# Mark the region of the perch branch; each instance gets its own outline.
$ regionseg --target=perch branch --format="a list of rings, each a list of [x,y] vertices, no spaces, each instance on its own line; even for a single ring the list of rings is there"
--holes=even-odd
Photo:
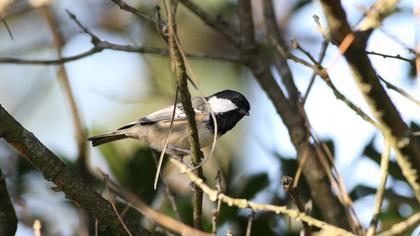
[[[175,16],[171,10],[167,10],[168,20],[168,30],[169,34],[168,39],[169,50],[171,55],[171,59],[173,64],[173,69],[176,75],[176,80],[180,95],[180,100],[187,118],[189,138],[190,143],[191,157],[194,166],[198,166],[203,158],[203,153],[201,152],[194,109],[192,105],[190,93],[188,89],[188,76],[186,70],[185,63],[179,50],[181,50],[175,41],[177,36],[176,29]],[[195,228],[202,229],[202,205],[203,193],[199,187],[195,186],[193,201],[193,219]],[[200,178],[204,177],[201,166],[194,171]]]
[[[230,206],[234,206],[243,209],[247,208],[256,211],[264,211],[273,212],[276,214],[284,214],[298,221],[304,222],[310,225],[327,231],[331,233],[331,235],[352,236],[356,236],[353,234],[345,230],[314,218],[296,210],[289,209],[285,206],[280,206],[268,204],[263,204],[250,201],[246,199],[234,198],[219,192],[215,189],[210,188],[207,184],[205,184],[203,179],[200,178],[191,171],[190,171],[186,165],[179,161],[171,157],[170,162],[172,163],[179,169],[181,173],[185,173],[191,181],[201,188],[211,201],[215,201],[219,199],[224,203]]]
[[[80,177],[75,175],[60,159],[38,140],[33,134],[28,131],[21,125],[0,105],[0,137],[3,138],[37,168],[41,171],[45,179],[52,182],[56,185],[56,189],[65,193],[66,197],[88,212],[94,217],[98,219],[101,225],[110,227],[116,233],[124,235],[126,232],[114,211],[110,203],[103,198],[95,191],[93,187],[84,182]],[[148,231],[142,227],[139,223],[125,217],[124,221],[127,226],[134,235],[151,235]]]
[[[345,228],[349,228],[349,221],[343,216],[343,208],[338,201],[332,192],[328,182],[327,176],[320,162],[314,146],[310,142],[308,125],[306,122],[305,113],[300,104],[289,101],[273,76],[271,72],[271,68],[266,64],[264,59],[258,50],[258,45],[255,40],[254,36],[254,32],[251,2],[247,0],[238,1],[238,11],[240,20],[241,40],[241,62],[251,70],[255,78],[272,102],[277,112],[287,128],[292,142],[300,160],[304,155],[308,155],[305,163],[303,167],[303,173],[311,189],[311,195],[316,205],[321,208],[329,209],[329,211],[323,211],[322,213],[325,220],[335,225]]]

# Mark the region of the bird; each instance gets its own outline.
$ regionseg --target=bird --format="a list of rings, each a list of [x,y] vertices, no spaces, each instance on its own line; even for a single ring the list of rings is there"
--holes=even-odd
[[[246,97],[237,91],[229,90],[223,90],[207,97],[191,97],[192,105],[195,112],[195,117],[200,144],[201,149],[213,142],[215,131],[215,125],[210,112],[214,114],[217,125],[217,138],[219,138],[229,131],[245,116],[249,116],[250,105]],[[92,146],[96,146],[115,141],[128,138],[140,140],[151,148],[157,151],[163,151],[165,143],[171,123],[173,114],[174,107],[173,105],[152,113],[133,122],[123,126],[114,131],[96,136],[89,137],[88,140],[91,141]],[[171,133],[168,139],[168,143],[164,153],[171,155],[186,155],[190,154],[190,149],[187,118],[183,107],[181,103],[176,103]]]

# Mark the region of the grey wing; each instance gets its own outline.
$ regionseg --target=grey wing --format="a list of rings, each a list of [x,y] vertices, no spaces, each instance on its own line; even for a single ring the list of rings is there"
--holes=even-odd
[[[139,124],[141,125],[150,124],[161,121],[166,121],[170,122],[172,118],[174,106],[170,106],[150,114],[144,117],[139,119],[139,120],[128,124],[120,128],[119,129],[119,130],[128,128],[134,125]],[[205,111],[206,111],[205,104],[201,97],[193,97],[192,100],[192,104],[196,113],[201,113]],[[185,120],[186,120],[186,116],[183,108],[181,103],[177,103],[179,104],[176,104],[175,112],[174,121]]]
[[[154,123],[160,121],[171,121],[173,113],[174,107],[175,106],[170,106],[150,114],[140,119],[139,119],[138,123],[141,124],[147,124]],[[186,117],[184,110],[181,104],[177,103],[175,109],[174,120],[184,120]]]

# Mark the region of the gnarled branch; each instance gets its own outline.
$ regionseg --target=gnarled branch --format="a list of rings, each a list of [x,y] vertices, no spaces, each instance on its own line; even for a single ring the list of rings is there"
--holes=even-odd
[[[124,235],[126,232],[119,220],[110,203],[103,198],[95,191],[93,187],[84,182],[80,177],[75,175],[59,158],[37,139],[32,133],[27,130],[17,121],[0,105],[0,137],[3,138],[37,168],[41,171],[45,179],[51,181],[56,185],[56,189],[65,193],[66,197],[87,211],[100,222],[101,225],[109,227],[116,233]],[[130,230],[135,235],[151,235],[148,231],[141,226],[139,222],[136,222],[126,217],[124,221]]]

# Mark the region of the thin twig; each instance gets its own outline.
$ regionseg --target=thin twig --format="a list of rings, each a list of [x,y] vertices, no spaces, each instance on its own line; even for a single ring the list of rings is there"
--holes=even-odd
[[[14,64],[18,65],[22,64],[41,65],[47,65],[62,64],[78,60],[95,54],[104,50],[125,51],[123,52],[137,53],[150,54],[160,56],[169,56],[168,49],[151,47],[142,46],[138,47],[129,45],[124,45],[112,43],[102,40],[79,21],[75,15],[68,10],[65,10],[69,16],[80,28],[84,33],[88,34],[91,38],[92,48],[84,52],[71,56],[66,57],[62,57],[55,59],[24,59],[20,58],[0,57],[0,64]],[[229,62],[238,63],[240,58],[235,57],[223,56],[211,55],[204,53],[185,53],[185,56],[196,59],[205,59],[224,60]]]
[[[380,56],[384,58],[391,58],[401,60],[407,62],[412,66],[414,65],[414,61],[411,59],[403,57],[399,54],[395,55],[393,55],[382,53],[377,52],[373,51],[366,51],[367,54],[371,55]]]
[[[251,212],[248,217],[248,221],[247,225],[246,232],[245,236],[251,236],[252,224],[253,221],[255,216],[255,212],[251,210]]]
[[[108,195],[109,200],[115,213],[117,216],[120,222],[123,226],[129,236],[133,236],[132,235],[130,231],[127,227],[123,220],[122,220],[121,216],[118,211],[115,205],[112,194],[109,188],[108,182],[109,180],[109,176],[104,174],[104,183],[106,187]]]
[[[316,65],[319,64],[317,60],[313,57],[311,53],[302,47],[297,40],[293,40],[292,43],[292,48],[298,49],[300,51],[314,64]]]
[[[67,72],[63,64],[59,64],[56,73],[65,95],[68,101],[70,108],[74,129],[74,134],[77,147],[77,163],[79,166],[82,176],[85,178],[89,176],[87,173],[89,168],[89,162],[87,148],[87,142],[85,141],[86,133],[84,128],[82,122],[81,116],[77,105],[75,99],[69,80]],[[44,6],[40,8],[47,22],[53,37],[53,42],[58,58],[62,60],[62,48],[65,44],[64,39],[59,30],[59,26],[57,24],[57,20],[54,14],[49,6]]]
[[[117,5],[123,10],[131,13],[146,21],[150,23],[154,23],[155,22],[155,18],[154,20],[153,16],[146,14],[148,13],[142,12],[139,9],[135,8],[132,6],[121,0],[110,0],[113,2]]]
[[[373,28],[368,24],[358,29],[362,30],[367,29],[366,33],[360,32],[355,35],[349,22],[347,21],[345,11],[340,1],[319,0],[321,4],[329,26],[331,36],[334,43],[339,44],[345,40],[348,35],[358,36],[352,45],[344,54],[344,56],[351,68],[354,79],[376,119],[382,128],[383,133],[392,145],[396,154],[396,158],[404,176],[412,189],[417,200],[420,202],[420,178],[419,174],[420,166],[420,148],[414,137],[410,136],[410,128],[404,121],[394,104],[380,83],[376,71],[365,52],[366,44],[370,34],[378,24],[373,23],[376,21],[381,21],[395,9],[397,1],[393,0],[384,0],[378,1],[383,3],[384,8],[379,7],[368,16],[375,18],[366,22],[371,21]]]
[[[379,124],[376,122],[371,118],[360,108],[345,97],[335,86],[330,79],[329,75],[326,69],[325,69],[319,65],[314,65],[307,61],[298,57],[291,53],[287,53],[288,58],[291,60],[295,61],[297,63],[301,64],[310,68],[323,79],[324,82],[332,89],[334,94],[336,98],[344,102],[344,103],[364,120],[371,124],[378,129],[381,130]],[[276,48],[280,53],[285,53],[281,47],[278,44]]]
[[[170,203],[173,210],[176,215],[178,220],[181,220],[181,216],[178,209],[174,196],[170,188],[169,187],[168,182],[166,176],[162,174],[162,182],[164,186],[165,190],[165,194],[167,198]],[[157,167],[160,160],[160,156],[158,160],[158,158],[155,151],[152,152],[155,161],[155,165],[156,163]]]
[[[216,209],[213,210],[212,223],[212,234],[215,236],[217,235],[217,222],[221,207],[221,201],[219,198],[217,201]],[[216,180],[216,187],[218,194],[222,193],[221,184],[222,179],[220,170],[217,171]]]
[[[398,236],[402,235],[409,230],[414,227],[418,226],[420,223],[420,212],[419,212],[412,215],[405,220],[395,224],[391,226],[391,228],[385,231],[378,234],[376,235],[379,236]]]
[[[281,179],[281,183],[285,192],[289,193],[298,209],[301,213],[305,213],[305,205],[303,201],[301,199],[298,193],[298,189],[293,186],[294,181],[293,178],[292,178],[288,176],[282,176]],[[306,236],[312,235],[311,234],[311,229],[309,225],[305,222],[303,222],[304,234]]]
[[[184,5],[196,15],[201,19],[203,20],[203,22],[221,34],[236,46],[240,45],[239,44],[239,41],[237,35],[238,35],[233,29],[229,28],[229,27],[226,22],[221,23],[221,22],[211,16],[206,12],[200,6],[193,2],[193,0],[180,0],[180,2]]]
[[[420,106],[420,101],[418,100],[414,97],[402,89],[396,86],[385,80],[382,76],[378,75],[378,78],[385,84],[387,88],[395,91],[401,95],[405,97],[409,100],[413,102],[417,105]]]
[[[369,226],[366,236],[373,236],[375,233],[378,223],[378,218],[381,211],[382,204],[384,196],[384,192],[385,190],[388,173],[389,160],[390,156],[390,145],[386,138],[384,144],[384,149],[382,153],[381,160],[381,175],[376,194],[375,205],[372,219]]]
[[[7,22],[4,18],[2,18],[0,19],[3,24],[5,27],[12,41],[14,41],[14,37],[12,32]]]
[[[169,142],[169,138],[171,134],[173,128],[173,124],[177,107],[178,99],[178,86],[176,86],[176,88],[174,102],[172,114],[170,124],[167,135],[166,135],[163,148],[161,152],[157,163],[157,168],[154,183],[154,189],[156,190],[157,185],[160,174],[161,169],[166,149]]]
[[[317,143],[316,148],[321,147],[321,151],[326,155],[329,161],[328,169],[331,166],[332,171],[328,172],[329,176],[331,173],[330,180],[333,184],[333,186],[337,188],[336,190],[338,195],[340,195],[339,199],[340,199],[342,203],[345,207],[345,212],[350,221],[353,231],[359,234],[363,234],[362,226],[359,219],[353,206],[353,202],[350,197],[346,189],[344,182],[340,173],[334,163],[334,158],[331,152],[325,142],[321,142],[318,136],[312,131],[312,136],[316,143]]]
[[[299,221],[308,223],[308,225],[314,226],[318,228],[322,229],[334,235],[350,236],[354,236],[354,234],[343,229],[327,223],[316,219],[298,211],[297,210],[289,209],[285,206],[280,206],[268,204],[262,204],[247,200],[248,199],[233,198],[229,196],[222,193],[219,194],[217,190],[211,188],[200,178],[188,169],[188,166],[177,160],[171,157],[170,162],[172,163],[179,169],[181,173],[185,173],[190,180],[194,182],[197,186],[201,188],[204,193],[208,196],[211,201],[215,201],[219,199],[226,204],[230,206],[235,206],[239,208],[248,208],[254,211],[266,211],[273,212],[277,214],[284,214],[290,217]]]
[[[173,232],[183,235],[187,235],[192,236],[192,235],[201,236],[211,236],[211,234],[206,233],[202,231],[195,229],[181,222],[174,219],[151,208],[143,201],[136,195],[128,190],[119,185],[110,179],[108,179],[107,184],[110,189],[122,198],[127,205],[135,209],[147,218],[155,222],[159,225]],[[101,169],[97,169],[100,174],[104,175]]]
[[[186,72],[185,63],[180,52],[179,46],[174,42],[169,44],[168,42],[169,46],[173,46],[172,50],[174,51],[173,59],[172,59],[175,64],[174,71],[176,75],[177,84],[180,92],[180,100],[187,118],[189,138],[190,142],[191,158],[194,166],[199,165],[201,160],[202,160],[203,154],[200,149],[200,145],[195,117],[195,112],[192,106],[191,97],[190,93],[188,89],[187,78],[188,77]],[[199,187],[195,185],[194,190],[195,188],[193,199],[193,219],[195,228],[200,229],[202,228],[202,203],[203,193]],[[175,16],[172,16],[172,11],[167,11],[168,15],[168,21],[169,33],[174,33],[173,37],[168,38],[174,40],[176,36],[176,30]],[[201,167],[193,171],[201,178],[203,178],[203,172]]]
[[[316,61],[316,65],[321,65],[325,57],[327,49],[328,49],[329,42],[328,40],[324,40],[322,44],[320,53],[317,63]],[[311,90],[313,86],[317,73],[315,72],[313,72],[312,77],[311,75],[310,81],[302,99],[302,103],[305,104]]]
[[[265,0],[267,1],[262,1],[263,5],[265,26],[268,33],[266,37],[271,45],[271,47],[275,47],[275,45],[281,45],[284,51],[288,51],[288,47],[285,41],[285,37],[277,23],[276,18],[275,12],[272,0]],[[273,63],[281,77],[282,82],[286,89],[289,96],[289,100],[294,104],[298,104],[300,99],[299,91],[295,84],[292,72],[287,62],[287,58],[276,50],[273,50]]]

